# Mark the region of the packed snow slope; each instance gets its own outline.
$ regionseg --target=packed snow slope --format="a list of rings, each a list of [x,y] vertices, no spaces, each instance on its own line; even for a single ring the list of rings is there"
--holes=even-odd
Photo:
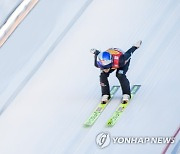
[[[180,105],[179,101],[180,71],[179,72],[180,60],[179,44],[180,36],[180,2],[177,0],[148,0],[150,1],[138,0],[135,1],[129,0],[124,1],[120,0],[93,0],[69,29],[62,39],[53,40],[54,46],[53,48],[46,46],[51,52],[32,75],[2,113],[0,117],[0,154],[7,154],[101,154],[117,153],[128,154],[160,154],[167,144],[115,144],[111,143],[108,147],[101,149],[96,145],[95,140],[98,133],[103,132],[109,132],[111,136],[146,137],[172,136],[180,124]],[[115,126],[111,128],[104,127],[106,122],[120,102],[121,94],[121,89],[117,92],[114,98],[96,122],[91,128],[84,128],[83,123],[88,117],[97,105],[101,97],[99,82],[99,70],[93,66],[93,56],[89,51],[92,47],[103,51],[111,47],[118,47],[125,51],[140,39],[143,41],[142,46],[133,54],[129,70],[127,74],[131,84],[141,84],[142,86],[129,105]],[[111,86],[119,84],[113,72],[109,78]],[[54,7],[50,7],[49,12],[50,16],[54,17],[63,15],[53,11]],[[39,11],[43,11],[41,5],[46,5],[48,0],[39,2]],[[28,24],[24,25],[17,30],[23,32]],[[34,14],[34,20],[31,19],[32,24],[39,21]],[[52,3],[63,4],[63,1],[54,0]],[[35,46],[38,51],[41,42]],[[47,28],[42,28],[41,33],[45,32]],[[14,59],[20,55],[13,55]],[[43,19],[47,17],[42,15]],[[13,35],[19,35],[17,32]],[[24,71],[23,68],[18,71]]]

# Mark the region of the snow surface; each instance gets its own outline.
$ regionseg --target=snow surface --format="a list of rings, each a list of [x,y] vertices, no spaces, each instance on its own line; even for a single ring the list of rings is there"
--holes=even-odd
[[[0,98],[2,102],[0,122],[0,153],[5,154],[70,154],[74,153],[79,154],[105,153],[140,154],[160,154],[164,149],[167,144],[112,144],[108,147],[101,149],[96,145],[95,140],[98,133],[103,132],[108,132],[113,136],[132,136],[136,137],[173,136],[180,124],[180,105],[179,101],[180,73],[179,69],[180,61],[180,53],[178,49],[180,37],[180,2],[177,0],[151,0],[147,1],[139,0],[135,1],[129,0],[124,1],[120,0],[115,0],[111,1],[107,0],[85,1],[79,0],[75,2],[71,1],[66,2],[62,0],[45,0],[39,2],[35,8],[13,34],[0,51],[1,66],[1,73],[0,82],[5,83],[2,89]],[[88,52],[92,48],[96,48],[101,50],[105,50],[110,47],[118,47],[125,51],[140,39],[143,40],[143,44],[133,55],[131,62],[130,68],[127,74],[131,84],[141,84],[142,86],[127,108],[118,122],[113,128],[106,128],[105,123],[118,105],[121,95],[121,90],[116,94],[114,98],[92,128],[84,128],[83,123],[88,117],[96,106],[100,98],[99,74],[99,70],[93,66],[93,56]],[[113,73],[109,78],[111,85],[120,84]],[[66,25],[58,30],[58,27],[63,24]],[[62,14],[64,10],[67,14]],[[6,95],[2,92],[6,91]],[[6,104],[4,108],[4,101]]]
[[[0,3],[0,28],[4,23],[4,21],[5,23],[7,19],[12,13],[12,11],[14,11],[22,1],[23,0],[1,0]]]

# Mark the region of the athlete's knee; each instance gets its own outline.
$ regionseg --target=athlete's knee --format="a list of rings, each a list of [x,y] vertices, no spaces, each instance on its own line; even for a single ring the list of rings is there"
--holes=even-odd
[[[129,83],[129,80],[127,78],[126,74],[122,73],[116,73],[116,76],[120,82],[121,83],[127,83],[125,84]]]
[[[116,73],[116,77],[119,78],[124,78],[126,76],[124,70],[118,70]]]
[[[101,73],[100,76],[101,79],[107,79],[109,76],[109,74],[107,73]]]

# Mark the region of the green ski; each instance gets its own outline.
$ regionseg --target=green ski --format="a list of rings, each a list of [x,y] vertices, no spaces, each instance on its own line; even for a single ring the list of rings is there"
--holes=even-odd
[[[118,106],[116,110],[111,117],[107,122],[106,124],[109,128],[110,127],[114,126],[117,121],[122,114],[126,107],[128,106],[129,102],[125,102],[127,103],[120,103],[120,105]],[[141,86],[142,85],[133,85],[132,89],[131,90],[131,99],[132,99]]]
[[[88,127],[92,126],[101,114],[112,99],[114,95],[118,90],[120,86],[113,86],[110,91],[111,98],[109,100],[106,104],[101,104],[101,101],[87,120],[85,121],[84,126],[84,127]]]

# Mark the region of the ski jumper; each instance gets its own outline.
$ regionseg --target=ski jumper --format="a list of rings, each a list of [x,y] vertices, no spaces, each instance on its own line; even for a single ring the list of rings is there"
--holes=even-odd
[[[110,97],[110,88],[108,78],[111,73],[116,70],[116,76],[118,79],[120,83],[122,89],[122,93],[125,94],[129,94],[127,95],[131,96],[130,91],[130,85],[129,81],[126,76],[126,71],[127,73],[129,66],[132,53],[138,48],[134,46],[129,49],[129,50],[124,53],[119,49],[117,48],[111,48],[107,50],[112,56],[113,61],[112,66],[109,71],[107,73],[102,70],[101,69],[100,78],[100,82],[102,95],[109,95]],[[101,52],[97,50],[95,54],[95,63],[94,63],[96,67],[98,67],[97,62],[97,55]]]

